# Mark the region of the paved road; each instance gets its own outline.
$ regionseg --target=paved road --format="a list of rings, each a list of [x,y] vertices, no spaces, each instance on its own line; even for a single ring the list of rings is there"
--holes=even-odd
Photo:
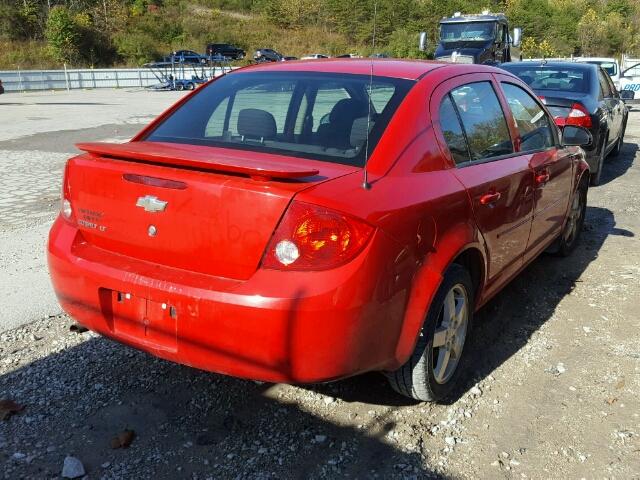
[[[58,313],[60,310],[49,284],[44,251],[47,232],[58,208],[62,171],[66,159],[76,151],[74,144],[81,141],[124,141],[136,133],[144,125],[184,94],[175,92],[155,92],[143,90],[96,90],[91,91],[53,92],[18,94],[4,94],[0,98],[0,213],[0,298],[5,299],[4,311],[0,318],[0,332]]]

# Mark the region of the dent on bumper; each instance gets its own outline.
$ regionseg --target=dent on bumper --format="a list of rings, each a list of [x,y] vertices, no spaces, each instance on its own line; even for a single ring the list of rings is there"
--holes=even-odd
[[[82,324],[103,335],[169,360],[210,371],[241,377],[268,381],[309,382],[330,380],[396,364],[394,356],[407,294],[391,285],[394,276],[382,273],[389,270],[386,259],[391,258],[389,249],[398,248],[382,234],[376,234],[364,252],[351,263],[334,270],[322,272],[284,272],[259,269],[251,279],[242,282],[173,269],[128,258],[87,245],[77,229],[59,217],[50,233],[48,252],[49,268],[54,288],[64,310]],[[119,305],[118,294],[131,296]]]

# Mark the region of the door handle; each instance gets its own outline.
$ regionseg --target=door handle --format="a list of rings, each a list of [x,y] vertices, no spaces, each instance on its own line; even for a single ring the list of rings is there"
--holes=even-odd
[[[550,180],[550,174],[548,170],[543,170],[536,173],[535,178],[536,184],[540,185],[544,185],[546,183]]]
[[[480,204],[485,205],[491,205],[498,201],[501,197],[501,196],[500,192],[491,192],[485,194],[480,197]]]

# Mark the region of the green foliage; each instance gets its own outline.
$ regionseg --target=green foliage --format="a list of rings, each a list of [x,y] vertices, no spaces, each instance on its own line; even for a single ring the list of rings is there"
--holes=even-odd
[[[29,49],[43,66],[70,62],[76,65],[137,65],[159,58],[173,50],[185,48],[202,51],[208,42],[232,42],[244,48],[250,57],[254,49],[270,47],[289,55],[299,56],[309,53],[325,53],[329,54],[386,52],[397,57],[422,58],[428,55],[416,49],[420,30],[428,33],[430,50],[434,49],[438,36],[438,20],[455,12],[477,13],[485,9],[506,12],[512,27],[521,26],[524,32],[523,54],[527,56],[584,54],[610,56],[625,53],[640,55],[640,3],[636,0],[78,0],[61,2],[49,10],[49,2],[30,0],[0,0],[0,40],[7,47],[0,50],[0,68],[11,68],[34,63],[28,56]],[[373,41],[375,11],[375,48]]]
[[[66,6],[57,6],[52,8],[46,23],[45,37],[54,58],[60,62],[68,62],[75,61],[79,55],[80,33],[71,13]]]

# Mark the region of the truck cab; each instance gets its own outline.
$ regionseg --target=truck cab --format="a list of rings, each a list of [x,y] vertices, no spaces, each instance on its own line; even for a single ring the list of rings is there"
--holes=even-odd
[[[511,48],[519,46],[521,34],[521,29],[514,29],[513,38],[509,32],[509,26],[506,16],[501,13],[491,13],[485,10],[482,14],[464,15],[459,12],[454,13],[453,17],[446,17],[441,20],[439,28],[440,40],[435,52],[435,60],[457,63],[470,63],[494,65],[515,60],[519,57],[519,52],[516,56]]]

